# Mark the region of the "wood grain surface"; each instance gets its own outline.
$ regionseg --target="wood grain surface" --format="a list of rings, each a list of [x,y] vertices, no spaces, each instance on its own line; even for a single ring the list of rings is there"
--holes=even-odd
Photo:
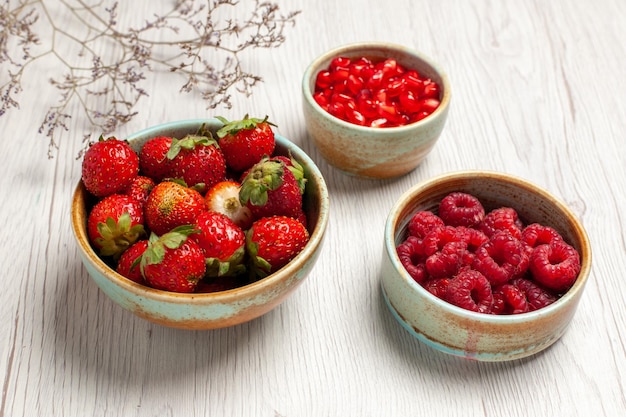
[[[0,117],[0,262],[2,274],[0,293],[0,417],[37,416],[187,416],[295,417],[304,416],[626,416],[626,172],[626,2],[621,0],[573,1],[342,0],[275,0],[283,11],[301,10],[294,26],[285,30],[286,42],[276,49],[257,49],[245,56],[242,65],[265,80],[249,96],[233,95],[233,109],[208,110],[197,96],[180,94],[169,73],[153,74],[141,84],[150,93],[137,104],[138,116],[115,132],[118,137],[163,122],[196,117],[270,115],[280,133],[300,146],[318,163],[331,193],[330,221],[321,257],[306,282],[280,307],[253,322],[222,330],[191,332],[160,327],[133,316],[110,301],[95,285],[81,263],[69,223],[71,194],[80,177],[80,161],[76,159],[87,123],[77,107],[53,159],[47,157],[47,139],[36,131],[47,109],[59,99],[49,80],[59,66],[56,58],[48,55],[27,69],[19,106]],[[521,176],[551,191],[570,206],[588,231],[594,256],[591,278],[570,329],[554,346],[532,358],[506,363],[478,363],[440,354],[412,338],[389,314],[379,291],[379,274],[384,222],[391,205],[410,186],[441,173],[466,169],[496,170]],[[347,43],[369,40],[399,42],[431,56],[448,72],[452,85],[452,105],[447,125],[435,149],[417,169],[403,178],[385,181],[362,180],[343,175],[324,162],[307,136],[301,111],[300,79],[308,63],[326,50]],[[119,6],[118,25],[138,24],[153,15],[155,2],[138,0]],[[49,10],[71,28],[78,20],[62,13],[63,2],[45,1]],[[0,71],[0,84],[6,82],[4,65]],[[64,49],[63,38],[57,37],[59,51]]]

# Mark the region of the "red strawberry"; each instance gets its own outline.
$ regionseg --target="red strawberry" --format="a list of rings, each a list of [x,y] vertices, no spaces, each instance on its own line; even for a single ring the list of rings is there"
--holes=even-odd
[[[147,197],[155,186],[155,182],[149,177],[141,175],[137,175],[131,183],[125,194],[139,201],[143,205],[147,201]]]
[[[92,194],[100,198],[113,194],[123,193],[130,185],[133,179],[138,175],[139,167],[139,160],[137,155],[134,150],[130,147],[127,141],[119,140],[113,137],[105,139],[101,136],[97,143],[92,144],[85,153],[82,164],[82,180],[87,190]]]
[[[233,170],[237,172],[242,172],[248,169],[258,162],[265,156],[271,156],[275,148],[275,138],[271,126],[276,126],[268,121],[267,115],[264,119],[252,118],[248,118],[247,114],[242,120],[230,121],[222,117],[217,117],[224,125],[217,133],[219,145],[223,152],[228,166]]]
[[[166,233],[179,226],[194,224],[199,213],[208,210],[203,196],[197,191],[173,181],[165,181],[156,185],[150,194],[145,204],[144,209],[146,224],[150,230],[158,235]]]
[[[148,246],[141,257],[140,264],[141,273],[150,287],[168,291],[186,293],[194,292],[199,281],[203,278],[206,268],[203,251],[193,239],[188,239],[189,235],[196,232],[192,226],[181,226],[159,237],[153,233],[150,237]]]
[[[146,284],[140,270],[139,262],[142,255],[148,246],[148,240],[139,240],[122,253],[117,264],[116,271],[121,275],[139,284]]]
[[[101,256],[109,256],[118,257],[144,234],[144,217],[140,202],[126,195],[118,194],[113,194],[102,199],[92,208],[89,214],[87,224],[88,235],[91,243]]]
[[[239,196],[240,186],[239,182],[227,180],[216,184],[208,190],[205,196],[205,200],[208,206],[208,210],[221,213],[227,216],[236,224],[244,230],[248,229],[251,225],[253,221],[253,215],[249,208],[241,203]]]
[[[309,240],[308,230],[296,219],[285,216],[274,216],[266,217],[256,221],[246,233],[246,248],[252,260],[251,270],[259,277],[263,277],[272,273],[283,267],[303,249]]]
[[[256,219],[277,215],[282,215],[292,217],[299,217],[302,210],[302,195],[298,181],[292,172],[285,163],[279,160],[265,158],[250,169],[243,180],[240,191],[240,199],[242,203],[248,206]]]
[[[169,177],[174,178],[182,179],[188,186],[196,189],[203,194],[209,188],[215,184],[226,179],[226,162],[222,151],[215,140],[206,136],[189,135],[180,140],[173,139],[169,150],[166,156],[171,162]]]
[[[143,146],[139,155],[139,165],[142,173],[147,176],[158,182],[170,176],[171,167],[170,169],[171,161],[165,157],[169,151],[173,139],[171,137],[163,136],[159,136],[148,140]]]
[[[207,265],[207,277],[213,277],[231,275],[237,275],[245,270],[243,263],[245,252],[245,235],[242,229],[238,226],[229,218],[225,215],[217,212],[205,211],[198,216],[195,227],[199,232],[190,237],[196,241],[203,250]]]

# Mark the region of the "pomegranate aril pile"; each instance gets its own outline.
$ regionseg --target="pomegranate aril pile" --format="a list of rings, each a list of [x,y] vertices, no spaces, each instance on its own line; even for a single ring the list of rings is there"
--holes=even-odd
[[[580,256],[576,249],[567,243],[554,228],[536,223],[523,224],[516,210],[510,207],[502,207],[486,212],[481,202],[474,195],[455,191],[443,198],[436,211],[417,211],[409,220],[407,238],[397,246],[397,250],[401,263],[414,280],[434,295],[452,304],[472,311],[498,315],[523,313],[536,310],[554,302],[574,284],[580,270]]]
[[[325,111],[338,118],[357,125],[372,127],[396,127],[416,122],[426,117],[436,110],[440,104],[440,87],[437,83],[414,70],[405,67],[392,58],[376,61],[363,57],[358,58],[336,57],[331,62],[328,68],[321,71],[316,75],[313,98]]]

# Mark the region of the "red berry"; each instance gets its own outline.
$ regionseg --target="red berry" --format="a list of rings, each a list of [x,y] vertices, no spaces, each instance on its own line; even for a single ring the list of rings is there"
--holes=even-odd
[[[169,181],[163,181],[156,185],[149,195],[144,207],[145,218],[147,226],[150,230],[158,235],[164,234],[179,226],[194,224],[198,215],[202,212],[208,210],[203,196],[198,191],[175,182]]]
[[[252,262],[252,270],[259,277],[263,277],[276,271],[284,266],[296,256],[306,245],[309,239],[309,233],[302,223],[293,218],[285,216],[274,216],[258,219],[246,233],[246,247]]]
[[[446,300],[450,303],[468,310],[483,313],[492,313],[494,299],[490,283],[484,275],[477,271],[468,269],[462,271],[455,277],[451,279],[447,289]]]
[[[99,141],[91,145],[85,153],[82,164],[82,171],[81,178],[86,189],[94,196],[101,198],[114,194],[121,194],[125,192],[139,172],[139,159],[137,155],[127,142],[112,137],[107,139],[100,137]]]
[[[424,288],[432,294],[441,299],[445,300],[447,296],[448,289],[451,279],[452,278],[437,278],[429,279],[423,283]]]
[[[489,281],[494,286],[498,286],[504,284],[510,280],[520,276],[526,272],[529,262],[528,255],[522,243],[507,232],[499,232],[492,236],[489,241],[478,248],[475,254],[476,256],[473,263],[473,268],[485,275]]]
[[[187,186],[195,189],[203,194],[211,187],[215,184],[226,179],[226,161],[223,152],[218,146],[215,140],[206,136],[189,135],[181,139],[173,139],[166,158],[170,160],[168,177],[182,180]]]
[[[428,276],[424,262],[426,258],[420,253],[421,249],[421,243],[417,237],[413,236],[410,236],[397,246],[396,250],[401,263],[412,278],[418,283],[422,283]]]
[[[154,234],[150,237],[148,246],[141,257],[140,265],[141,271],[148,285],[154,288],[168,291],[186,293],[194,292],[198,283],[204,276],[206,269],[204,254],[199,245],[187,236],[196,232],[191,226],[181,226],[159,237]]]
[[[493,314],[518,314],[528,312],[530,307],[525,294],[520,288],[512,284],[505,284],[496,288],[493,292],[494,301]]]
[[[522,223],[518,216],[517,212],[513,208],[507,207],[503,207],[501,208],[497,208],[486,214],[483,220],[479,226],[480,230],[484,232],[489,237],[490,237],[499,231],[507,231],[515,238],[520,239],[521,235]]]
[[[408,225],[408,229],[409,235],[415,236],[422,239],[431,231],[436,228],[444,227],[444,223],[442,219],[430,211],[418,211],[413,215],[409,221]]]
[[[155,182],[159,182],[170,176],[172,161],[166,157],[170,149],[173,137],[159,136],[149,139],[143,146],[139,154],[139,163],[141,171],[144,175],[152,178]]]
[[[439,217],[443,220],[446,225],[455,226],[476,227],[481,223],[485,215],[485,211],[482,205],[478,199],[470,194],[459,192],[453,192],[444,197],[440,202],[438,211]]]
[[[207,277],[213,277],[229,275],[235,275],[244,271],[243,263],[245,252],[245,235],[242,229],[238,226],[228,217],[221,213],[208,211],[204,211],[197,216],[195,227],[198,231],[198,233],[191,235],[191,239],[195,240],[203,250],[207,265]]]
[[[445,245],[450,242],[459,242],[461,239],[455,227],[449,226],[445,226],[443,227],[435,228],[429,232],[427,234],[422,241],[423,253],[427,256],[433,255],[435,253],[442,250]]]
[[[144,215],[140,202],[126,195],[118,194],[113,194],[102,199],[90,210],[87,222],[87,230],[90,241],[100,256],[111,256],[116,259],[129,247],[144,235]]]
[[[532,248],[534,248],[542,244],[549,244],[556,240],[562,240],[561,235],[553,228],[536,223],[528,225],[522,230],[521,239],[523,243]]]
[[[119,259],[116,271],[121,275],[139,284],[145,284],[145,281],[141,273],[139,262],[142,255],[148,246],[148,240],[139,240],[122,253]]]
[[[579,255],[575,248],[564,242],[556,240],[550,243],[537,246],[533,251],[530,257],[530,270],[534,279],[539,283],[551,290],[558,292],[563,292],[569,289],[575,281],[580,271],[580,262]]]
[[[434,278],[451,277],[455,275],[463,264],[466,256],[467,246],[464,242],[456,242],[452,241],[445,244],[442,249],[427,257],[425,264],[427,272]]]
[[[557,298],[551,293],[534,282],[525,278],[518,278],[511,281],[511,284],[514,285],[521,290],[524,294],[529,306],[529,311],[533,311],[547,306],[555,302]]]
[[[140,202],[143,207],[146,201],[148,196],[154,187],[156,183],[150,178],[142,175],[138,175],[134,179],[125,193],[136,200]]]
[[[254,118],[250,118],[246,115],[243,120],[229,121],[222,117],[217,118],[225,124],[216,132],[219,139],[219,145],[223,153],[229,168],[237,172],[242,172],[248,169],[257,163],[264,157],[268,157],[273,154],[275,147],[275,137],[272,128],[273,124],[269,122],[267,116],[263,119]]]

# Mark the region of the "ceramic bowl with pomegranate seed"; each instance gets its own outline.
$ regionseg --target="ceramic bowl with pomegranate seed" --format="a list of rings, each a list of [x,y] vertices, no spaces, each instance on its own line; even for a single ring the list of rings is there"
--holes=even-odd
[[[310,273],[318,258],[327,226],[329,213],[329,195],[324,179],[316,165],[303,150],[282,136],[275,133],[276,145],[275,155],[290,155],[302,165],[307,182],[303,200],[309,239],[303,249],[285,266],[264,278],[242,286],[209,292],[180,293],[161,290],[137,283],[120,275],[95,252],[89,240],[87,229],[88,211],[94,200],[81,181],[76,185],[71,208],[71,222],[79,253],[87,272],[104,293],[121,307],[146,320],[169,327],[194,330],[223,328],[247,322],[266,314],[287,299],[300,285]],[[189,134],[195,134],[201,126],[214,133],[224,124],[216,119],[203,119],[172,122],[148,128],[126,138],[137,153],[149,139],[158,136],[182,138]]]
[[[507,361],[531,356],[549,347],[561,338],[573,319],[591,271],[591,248],[586,231],[573,212],[553,194],[521,178],[497,172],[477,171],[460,171],[441,175],[419,183],[404,193],[392,207],[385,225],[381,277],[382,294],[393,317],[415,338],[438,351],[465,358],[482,361]],[[445,198],[472,195],[485,211],[472,225],[453,223]],[[468,252],[469,244],[448,243],[471,235],[467,242],[485,234]],[[504,269],[512,274],[506,282],[496,278]],[[457,200],[456,207],[464,210],[472,205]],[[456,266],[456,270],[443,270],[451,263]],[[499,219],[496,223],[490,220],[495,212]],[[511,218],[509,209],[513,209],[517,215]],[[507,257],[518,250],[517,257]],[[546,250],[551,251],[552,256],[545,256]],[[565,277],[573,272],[565,285]],[[520,269],[507,268],[513,264]],[[468,228],[477,231],[468,234]]]
[[[344,173],[364,178],[383,179],[401,176],[415,169],[426,157],[436,143],[446,123],[451,98],[450,85],[447,75],[434,61],[420,53],[404,46],[387,43],[373,42],[344,45],[329,51],[313,60],[305,71],[302,82],[303,112],[308,133],[327,162]]]

